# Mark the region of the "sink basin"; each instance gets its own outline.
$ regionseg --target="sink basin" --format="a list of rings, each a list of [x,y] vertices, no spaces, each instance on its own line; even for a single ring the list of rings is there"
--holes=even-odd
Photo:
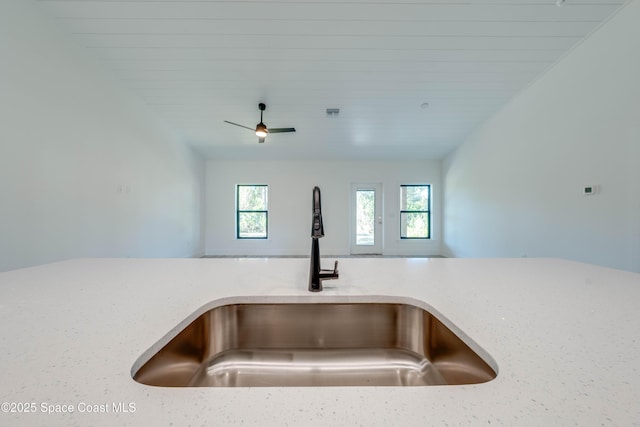
[[[252,302],[212,304],[200,314],[193,314],[193,319],[172,338],[171,333],[143,355],[133,367],[132,376],[137,382],[148,385],[170,387],[271,387],[294,386],[419,386],[475,384],[490,381],[497,376],[497,367],[493,359],[461,332],[455,333],[426,308],[406,302],[354,302],[352,297],[348,301],[318,302],[319,298],[294,298],[292,302]]]

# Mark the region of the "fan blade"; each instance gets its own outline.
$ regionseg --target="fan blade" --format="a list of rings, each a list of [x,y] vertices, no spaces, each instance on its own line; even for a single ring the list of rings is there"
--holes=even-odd
[[[258,140],[259,143],[264,143],[265,141],[265,137],[259,137]]]
[[[237,126],[247,129],[248,129],[255,132],[255,128],[252,128],[242,125],[232,122],[224,120],[225,123],[228,123]]]
[[[279,133],[294,132],[296,131],[295,128],[268,128],[268,133]]]

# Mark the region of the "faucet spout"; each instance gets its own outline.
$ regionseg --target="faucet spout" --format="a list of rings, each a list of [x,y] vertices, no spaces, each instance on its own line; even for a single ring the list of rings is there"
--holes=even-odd
[[[321,195],[319,187],[315,186],[313,190],[313,204],[312,213],[313,211],[312,223],[311,238],[317,238],[324,237],[324,232],[322,219],[321,202]]]
[[[329,270],[321,269],[320,259],[319,238],[324,237],[324,232],[322,220],[321,203],[320,189],[316,186],[313,190],[313,205],[312,228],[311,232],[312,242],[310,264],[309,287],[309,291],[314,292],[318,292],[323,290],[322,284],[322,280],[338,279],[339,275],[337,267],[339,261],[335,261],[333,270]]]

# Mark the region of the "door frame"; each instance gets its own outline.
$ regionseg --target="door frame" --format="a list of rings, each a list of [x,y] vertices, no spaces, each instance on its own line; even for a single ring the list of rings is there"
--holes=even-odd
[[[350,208],[349,212],[350,236],[350,253],[354,255],[381,255],[383,248],[383,184],[380,182],[355,182],[351,184],[350,193]],[[374,210],[374,245],[356,245],[356,194],[358,190],[373,190],[375,195]]]

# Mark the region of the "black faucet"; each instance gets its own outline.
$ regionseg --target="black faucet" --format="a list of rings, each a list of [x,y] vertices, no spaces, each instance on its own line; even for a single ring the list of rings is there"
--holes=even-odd
[[[313,190],[313,211],[311,235],[312,239],[312,243],[310,264],[309,291],[314,292],[318,292],[323,290],[322,284],[322,280],[338,279],[339,275],[337,268],[339,261],[335,261],[334,270],[323,270],[320,266],[320,261],[319,238],[324,237],[324,232],[322,218],[320,189],[316,186]]]

